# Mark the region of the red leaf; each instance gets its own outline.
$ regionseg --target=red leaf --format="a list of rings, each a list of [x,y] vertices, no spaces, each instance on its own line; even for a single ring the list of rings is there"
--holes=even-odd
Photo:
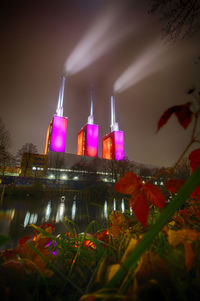
[[[141,222],[143,226],[146,226],[148,218],[149,208],[148,202],[147,202],[145,198],[144,191],[142,191],[133,196],[132,197],[130,201],[130,204],[135,215],[137,219]]]
[[[192,267],[194,263],[195,255],[190,242],[186,242],[184,243],[185,255],[185,264],[188,271],[191,270]]]
[[[131,172],[126,172],[123,177],[119,179],[117,183],[115,185],[115,190],[121,193],[127,194],[131,194],[137,190],[138,189],[142,187],[142,181],[140,177],[139,177],[135,174]]]
[[[200,199],[200,186],[199,184],[190,196],[191,198],[195,199],[197,199],[195,198]]]
[[[190,165],[192,169],[192,171],[195,171],[198,166],[200,166],[200,148],[197,149],[191,152],[189,156],[190,164]]]
[[[165,182],[165,185],[168,190],[173,193],[176,193],[183,185],[186,181],[184,180],[179,180],[173,179],[175,180],[169,180]]]
[[[168,123],[167,122],[171,116],[175,111],[176,106],[174,106],[169,108],[162,114],[162,115],[158,123],[157,132],[164,124]]]
[[[165,203],[165,198],[160,189],[158,188],[154,185],[150,183],[144,185],[144,189],[145,199],[152,203],[154,205],[161,208],[164,207]]]
[[[183,105],[175,106],[175,115],[176,115],[181,126],[185,129],[186,129],[192,120],[192,113],[190,109],[190,103],[187,103]]]
[[[185,129],[186,129],[192,120],[192,113],[190,109],[190,102],[187,103],[183,105],[178,105],[168,108],[162,115],[158,123],[158,126],[157,131],[165,124],[166,124],[169,119],[174,112],[176,115],[181,126]]]
[[[23,245],[29,240],[33,238],[30,236],[25,236],[21,238],[18,242],[19,245]]]

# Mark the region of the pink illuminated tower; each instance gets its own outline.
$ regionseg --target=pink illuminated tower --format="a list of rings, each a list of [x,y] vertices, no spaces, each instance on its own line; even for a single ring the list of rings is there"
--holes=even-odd
[[[118,127],[118,123],[115,120],[115,101],[114,96],[111,96],[111,123],[110,128],[111,126],[111,132],[102,138],[102,156],[104,159],[123,160],[124,160],[124,133],[123,131],[119,131]]]
[[[90,114],[88,118],[88,121],[86,125],[82,127],[78,134],[77,145],[77,155],[96,157],[98,156],[98,135],[99,131],[98,129],[98,125],[94,124],[93,107],[93,90],[91,87],[91,101]]]
[[[58,102],[56,113],[57,114],[54,114],[53,118],[48,127],[46,138],[45,150],[44,152],[46,155],[49,151],[60,152],[64,153],[65,151],[66,142],[67,130],[67,118],[63,116],[63,102],[64,94],[65,80],[65,76],[62,76],[61,81],[61,85],[59,93]]]

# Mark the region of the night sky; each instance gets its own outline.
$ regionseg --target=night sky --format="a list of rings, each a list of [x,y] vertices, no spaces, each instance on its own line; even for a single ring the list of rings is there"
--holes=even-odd
[[[187,95],[188,89],[197,86],[200,76],[200,65],[194,63],[200,54],[200,32],[181,41],[174,43],[166,43],[162,38],[162,25],[157,15],[148,15],[149,1],[103,0],[78,0],[30,1],[15,1],[8,3],[1,10],[1,47],[0,64],[1,68],[0,91],[0,116],[10,132],[12,140],[11,153],[15,154],[21,146],[27,142],[31,142],[37,146],[41,154],[44,150],[46,131],[49,123],[56,109],[60,84],[60,78],[63,72],[68,72],[65,88],[64,105],[64,116],[68,116],[68,128],[66,152],[76,153],[77,133],[86,122],[89,114],[90,98],[90,84],[94,85],[94,120],[99,126],[100,135],[99,144],[99,152],[101,157],[101,138],[110,131],[110,96],[114,94],[116,101],[116,118],[119,124],[119,129],[125,132],[125,154],[129,159],[137,162],[162,166],[168,166],[174,163],[178,158],[188,141],[191,133],[191,124],[186,131],[178,124],[176,118],[172,117],[166,126],[156,133],[157,123],[162,113],[169,107],[177,104],[181,104],[191,100],[191,96]]]

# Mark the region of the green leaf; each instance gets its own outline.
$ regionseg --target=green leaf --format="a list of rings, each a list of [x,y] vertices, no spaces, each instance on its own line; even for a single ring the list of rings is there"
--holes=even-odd
[[[28,246],[35,251],[35,253],[43,259],[51,268],[57,272],[64,281],[64,282],[68,282],[74,287],[82,294],[83,294],[83,291],[68,277],[61,271],[50,261],[36,248],[35,248],[33,244],[29,243],[27,243]]]
[[[55,236],[50,234],[40,227],[37,226],[33,224],[28,225],[31,227],[32,227],[39,232],[42,233],[45,237],[50,238],[55,241],[59,241],[58,240]]]
[[[0,234],[0,246],[4,245],[6,243],[10,240],[10,237],[2,234]]]
[[[198,167],[194,173],[190,177],[186,183],[181,188],[178,193],[172,200],[169,205],[165,208],[164,212],[158,217],[157,221],[153,224],[151,228],[144,236],[140,243],[136,247],[126,260],[121,266],[119,270],[114,276],[104,287],[101,291],[103,292],[104,290],[113,289],[119,286],[128,272],[130,268],[134,268],[137,264],[138,261],[143,253],[150,247],[158,233],[162,230],[163,226],[168,223],[170,219],[174,214],[184,203],[197,186],[200,184],[200,167]]]

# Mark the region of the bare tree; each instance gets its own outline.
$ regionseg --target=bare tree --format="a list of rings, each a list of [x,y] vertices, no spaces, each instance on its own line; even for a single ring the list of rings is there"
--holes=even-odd
[[[132,171],[134,170],[134,163],[130,161],[129,160],[129,159],[125,157],[125,159],[121,161],[122,160],[109,160],[107,164],[107,171],[111,173],[111,175],[112,181],[116,182],[119,178],[123,176],[125,172]]]
[[[0,155],[3,152],[8,150],[11,144],[10,134],[9,133],[7,129],[6,129],[4,124],[1,118],[0,119]]]
[[[160,14],[160,18],[163,24],[163,31],[167,37],[173,40],[182,39],[189,35],[193,34],[195,31],[199,30],[200,26],[200,0],[151,0],[151,4],[150,13],[156,13]]]
[[[9,162],[10,164],[12,156],[11,154],[10,154],[8,150],[11,144],[10,134],[9,133],[7,129],[6,129],[4,124],[1,118],[0,119],[0,165],[2,174],[4,175],[5,169]]]
[[[33,154],[37,154],[38,153],[37,148],[37,146],[31,143],[26,143],[19,149],[16,156],[16,160],[19,166],[20,165],[24,165],[22,166],[23,168],[24,176],[26,176],[27,169],[29,168],[30,163],[31,159],[31,155]],[[23,157],[23,161],[22,159]]]
[[[189,161],[187,157],[184,157],[180,162],[176,168],[175,168],[173,176],[174,178],[183,179],[187,179],[190,175],[191,169],[190,171],[190,166]]]
[[[1,153],[0,163],[1,169],[1,173],[3,177],[5,174],[6,168],[9,167],[14,167],[16,163],[15,157],[13,155],[6,151],[5,151]]]

